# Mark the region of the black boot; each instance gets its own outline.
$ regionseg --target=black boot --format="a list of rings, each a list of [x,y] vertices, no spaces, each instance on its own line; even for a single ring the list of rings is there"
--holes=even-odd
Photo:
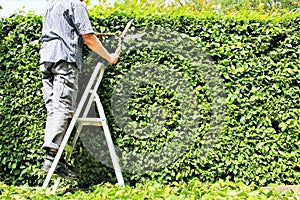
[[[75,171],[72,171],[71,167],[64,163],[59,161],[55,170],[55,174],[56,174],[62,177],[70,180],[74,180],[78,179],[77,174]],[[74,169],[73,166],[72,168]]]
[[[61,158],[57,165],[56,170],[55,168],[54,174],[56,174],[62,177],[70,180],[74,180],[77,179],[77,172],[76,168],[69,166],[66,161],[62,158]],[[50,169],[54,159],[56,155],[56,152],[53,152],[49,151],[48,153],[47,151],[47,156],[45,160],[41,169],[46,172],[48,172]]]

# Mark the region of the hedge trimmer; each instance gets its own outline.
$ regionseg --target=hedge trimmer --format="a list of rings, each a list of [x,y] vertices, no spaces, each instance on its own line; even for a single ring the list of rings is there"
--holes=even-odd
[[[124,40],[131,39],[141,38],[144,34],[142,34],[130,35],[125,37],[126,34],[132,24],[134,20],[132,18],[126,25],[123,31],[120,36],[117,37],[118,41],[118,45],[116,50],[115,53],[115,54],[119,56],[122,48],[122,44]],[[110,33],[96,33],[96,36],[100,37],[105,36],[116,36],[116,34]]]

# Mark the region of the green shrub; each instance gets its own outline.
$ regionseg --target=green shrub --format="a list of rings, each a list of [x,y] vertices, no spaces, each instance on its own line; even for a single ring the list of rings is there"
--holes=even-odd
[[[0,121],[1,133],[0,157],[1,163],[1,180],[11,184],[18,184],[27,182],[34,183],[40,177],[37,168],[41,159],[41,150],[36,147],[41,145],[43,133],[43,125],[45,117],[45,111],[42,102],[41,84],[38,64],[39,54],[39,42],[41,30],[41,17],[31,15],[25,16],[16,15],[2,21],[1,31],[0,61],[1,69],[0,73],[1,81],[1,96],[0,107],[1,117]]]
[[[20,187],[10,186],[0,183],[0,199],[49,199],[53,200],[58,199],[83,199],[131,199],[175,199],[182,200],[191,199],[189,200],[198,199],[262,199],[260,200],[269,199],[290,199],[295,198],[296,194],[294,191],[277,191],[274,189],[268,189],[260,188],[254,185],[247,186],[241,182],[235,183],[227,181],[218,181],[214,184],[202,183],[197,180],[193,180],[186,183],[181,184],[174,182],[170,185],[166,185],[153,181],[149,181],[143,184],[139,183],[134,187],[126,186],[121,188],[115,185],[107,183],[106,184],[96,185],[86,190],[77,190],[63,189],[59,191],[54,195],[49,193],[39,188],[31,188],[26,185]]]
[[[197,96],[198,104],[201,111],[196,116],[200,123],[195,125],[195,142],[190,145],[181,157],[175,159],[173,163],[157,171],[124,175],[127,184],[149,179],[154,179],[164,183],[176,181],[187,181],[196,177],[203,182],[214,182],[220,179],[228,179],[232,181],[241,181],[247,184],[267,185],[271,183],[299,184],[299,132],[300,128],[299,77],[300,55],[299,16],[289,16],[262,18],[258,16],[219,16],[210,14],[201,16],[197,16],[180,13],[165,14],[157,13],[151,15],[131,7],[123,8],[122,12],[117,8],[91,12],[91,21],[98,32],[120,32],[129,19],[134,18],[136,28],[156,26],[186,34],[203,47],[215,63],[215,67],[223,80],[226,97],[226,117],[222,128],[212,133],[220,135],[212,150],[206,156],[201,156],[203,137],[210,127],[212,94],[206,84],[205,71],[193,71],[192,65],[181,57],[171,52],[147,48],[135,52],[127,48],[117,65],[107,69],[99,93],[105,107],[114,141],[119,148],[127,151],[122,156],[122,167],[129,165],[127,156],[136,153],[148,153],[166,144],[174,136],[174,131],[181,123],[178,119],[182,115],[176,94],[161,85],[149,84],[137,89],[129,101],[129,114],[141,128],[149,123],[149,110],[155,102],[164,106],[169,123],[166,130],[158,133],[158,137],[140,138],[135,135],[127,135],[118,125],[111,112],[111,100],[113,91],[124,76],[134,67],[144,64],[161,64],[166,65],[184,75]],[[1,37],[0,54],[1,69],[0,74],[1,96],[0,107],[1,115],[0,125],[1,129],[0,146],[0,180],[8,184],[20,185],[27,183],[31,185],[40,185],[46,176],[39,171],[43,157],[42,146],[44,123],[46,114],[42,98],[40,74],[38,65],[41,28],[41,18],[30,14],[26,16],[17,15],[2,20],[0,28]],[[72,161],[75,162],[80,172],[80,181],[66,184],[84,187],[108,181],[116,182],[114,172],[90,154],[82,140],[76,147]],[[105,40],[104,44],[114,47],[115,41]],[[106,143],[98,136],[97,140],[101,141],[100,146]],[[89,54],[87,50],[84,57],[88,60]]]

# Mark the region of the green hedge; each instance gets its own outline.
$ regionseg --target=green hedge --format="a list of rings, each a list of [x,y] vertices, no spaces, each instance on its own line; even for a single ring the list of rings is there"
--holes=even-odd
[[[0,198],[5,200],[16,199],[30,199],[34,200],[45,199],[53,200],[60,199],[68,199],[66,200],[75,199],[87,200],[94,199],[169,199],[180,200],[209,199],[251,199],[255,200],[260,199],[260,200],[271,199],[291,199],[298,195],[297,187],[293,190],[280,191],[270,188],[260,188],[254,185],[247,186],[241,182],[235,183],[227,181],[218,181],[212,184],[202,183],[197,180],[192,180],[187,183],[181,184],[175,182],[171,185],[166,185],[152,181],[145,183],[139,183],[134,187],[126,186],[122,188],[112,184],[106,183],[90,187],[88,190],[61,189],[55,194],[49,194],[50,191],[45,191],[39,188],[31,188],[26,185],[20,187],[12,186],[8,186],[0,182]]]
[[[91,14],[91,21],[98,32],[119,32],[130,18],[135,18],[135,28],[156,26],[186,34],[203,47],[215,63],[215,70],[219,72],[224,84],[226,100],[226,117],[222,128],[212,133],[220,135],[212,150],[206,156],[201,156],[201,146],[204,137],[210,126],[211,114],[212,93],[205,83],[205,70],[195,70],[189,62],[169,51],[147,48],[134,51],[128,45],[118,64],[107,69],[99,93],[105,107],[114,141],[120,149],[127,150],[122,156],[122,167],[138,165],[140,163],[128,163],[128,156],[137,153],[148,153],[166,144],[172,139],[177,128],[182,125],[179,119],[182,114],[177,94],[158,84],[147,84],[137,89],[129,101],[129,114],[138,127],[144,127],[152,121],[148,114],[155,102],[164,106],[167,120],[166,131],[157,130],[155,136],[143,138],[138,131],[129,136],[118,125],[111,112],[111,101],[114,89],[132,68],[145,64],[162,64],[168,66],[185,77],[184,81],[188,81],[196,95],[200,112],[195,115],[198,121],[193,130],[196,136],[195,142],[189,145],[184,153],[171,164],[157,171],[144,173],[124,173],[126,184],[154,178],[160,182],[187,181],[196,177],[201,181],[214,182],[219,179],[228,179],[232,181],[241,181],[247,184],[267,185],[271,183],[299,184],[300,168],[299,160],[300,108],[299,98],[300,68],[299,53],[300,55],[299,16],[259,18],[261,17],[203,15],[195,16],[182,13],[148,15],[129,7],[122,11],[110,9],[102,11],[103,17],[95,14],[97,10]],[[19,184],[40,185],[46,176],[39,170],[44,157],[41,147],[43,139],[43,132],[46,113],[42,98],[40,73],[38,64],[41,27],[41,17],[29,14],[25,16],[16,15],[1,21],[0,30],[1,99],[0,104],[1,117],[0,124],[1,129],[0,146],[0,180],[8,184],[21,185]],[[72,160],[80,170],[80,181],[65,184],[83,187],[102,182],[116,182],[114,172],[90,154],[84,144],[90,141],[80,141]],[[100,136],[86,135],[94,141],[100,141],[96,149],[105,143]],[[103,44],[115,46],[115,40],[105,40]],[[108,153],[104,149],[100,149],[102,157]],[[89,61],[89,53],[86,48],[85,57]]]

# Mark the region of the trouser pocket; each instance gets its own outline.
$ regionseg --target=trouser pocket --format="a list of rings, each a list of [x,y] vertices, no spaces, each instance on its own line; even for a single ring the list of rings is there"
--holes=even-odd
[[[66,63],[62,63],[65,65],[58,68],[57,67],[57,72],[60,72],[55,75],[54,86],[53,93],[54,91],[55,100],[54,106],[58,113],[63,113],[68,117],[72,117],[72,116],[74,112],[76,100],[78,89],[78,73],[77,68],[75,64]]]

